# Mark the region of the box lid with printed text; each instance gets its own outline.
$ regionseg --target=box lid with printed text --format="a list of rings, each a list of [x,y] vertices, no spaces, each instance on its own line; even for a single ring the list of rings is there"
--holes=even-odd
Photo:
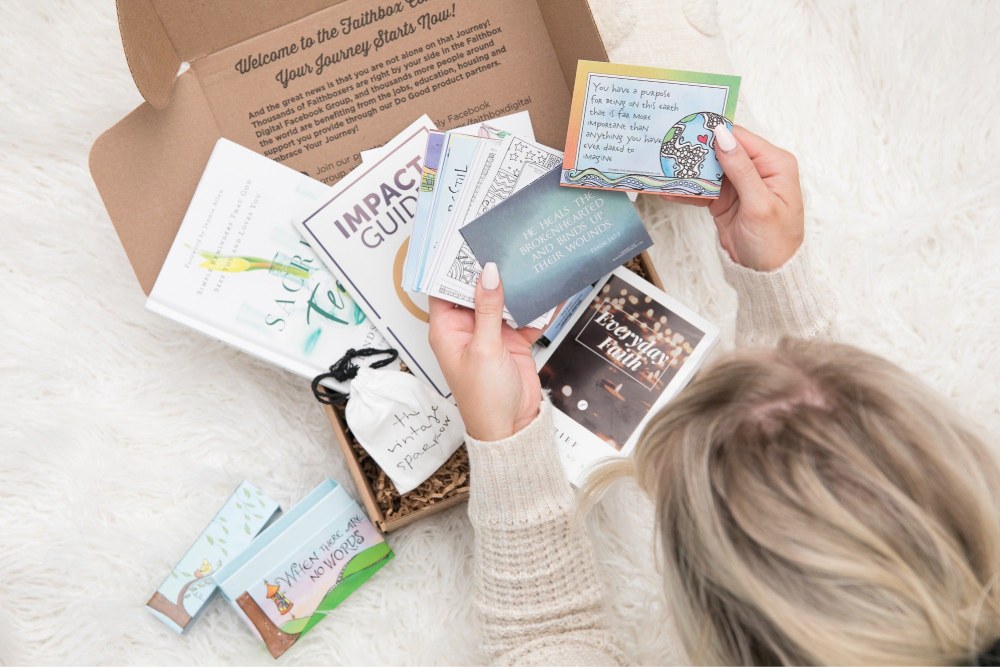
[[[216,140],[222,136],[330,184],[359,163],[358,152],[382,144],[424,112],[441,128],[455,127],[527,108],[539,141],[556,147],[564,140],[577,59],[608,59],[586,0],[405,0],[397,2],[306,0],[290,4],[272,0],[117,0],[119,22],[128,65],[145,102],[97,139],[90,154],[90,169],[143,291],[150,291]],[[183,62],[191,66],[178,75]]]

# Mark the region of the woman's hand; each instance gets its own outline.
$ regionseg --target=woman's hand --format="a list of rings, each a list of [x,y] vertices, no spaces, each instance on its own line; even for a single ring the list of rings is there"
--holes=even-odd
[[[458,405],[468,434],[478,440],[492,441],[507,438],[526,426],[538,415],[541,398],[540,382],[531,352],[533,344],[541,332],[536,329],[513,329],[503,321],[504,295],[496,265],[491,262],[484,267],[476,292],[474,311],[431,297],[430,302],[430,343]]]
[[[804,232],[804,212],[797,163],[795,156],[737,125],[731,133],[725,125],[715,127],[715,144],[716,156],[725,174],[720,196],[707,206],[715,222],[721,243],[734,262],[759,271],[771,271],[781,267],[793,256],[802,243]]]

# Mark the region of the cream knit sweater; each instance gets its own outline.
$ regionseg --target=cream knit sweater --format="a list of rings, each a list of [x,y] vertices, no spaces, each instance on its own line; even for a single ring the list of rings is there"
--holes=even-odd
[[[484,442],[467,437],[471,469],[471,493],[468,512],[476,533],[475,549],[477,604],[484,622],[484,649],[496,662],[545,665],[624,664],[626,659],[609,629],[601,610],[602,592],[597,582],[592,546],[582,527],[571,522],[576,497],[561,468],[553,435],[550,404],[543,400],[539,416],[526,428],[504,441]],[[817,296],[804,247],[779,270],[763,274],[738,265],[720,248],[725,277],[738,293],[737,343],[741,345],[772,345],[783,336],[808,337],[830,335],[835,307]]]

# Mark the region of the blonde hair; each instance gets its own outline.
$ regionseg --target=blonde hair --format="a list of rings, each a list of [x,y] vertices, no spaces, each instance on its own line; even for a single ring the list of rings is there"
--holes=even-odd
[[[942,400],[911,375],[887,361],[846,345],[786,340],[776,350],[735,353],[707,370],[650,422],[635,450],[635,467],[641,485],[654,500],[663,549],[665,589],[684,648],[696,663],[957,664],[970,661],[1000,637],[1000,596],[997,585],[1000,558],[1000,471],[985,445]]]

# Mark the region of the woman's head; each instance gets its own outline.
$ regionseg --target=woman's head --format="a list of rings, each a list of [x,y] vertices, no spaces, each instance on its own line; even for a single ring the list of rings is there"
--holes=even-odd
[[[785,341],[776,350],[735,353],[708,369],[649,424],[635,452],[641,483],[655,500],[665,559],[664,578],[683,643],[693,661],[710,663],[963,663],[1000,637],[1000,474],[990,453],[947,406],[915,378],[889,362],[851,347],[829,343]]]

